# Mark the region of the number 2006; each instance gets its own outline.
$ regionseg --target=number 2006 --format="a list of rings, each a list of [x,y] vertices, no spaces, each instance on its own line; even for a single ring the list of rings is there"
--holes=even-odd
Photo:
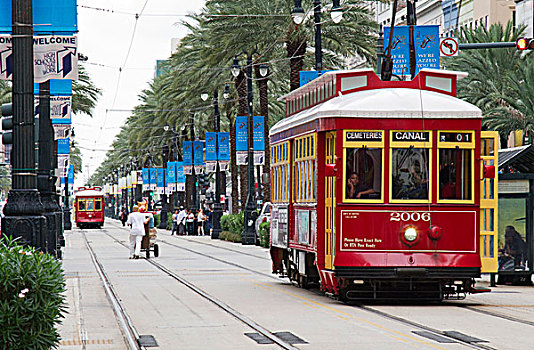
[[[420,212],[392,212],[394,213],[390,213],[390,221],[426,221],[426,222],[430,221],[431,217],[430,212],[418,213]]]

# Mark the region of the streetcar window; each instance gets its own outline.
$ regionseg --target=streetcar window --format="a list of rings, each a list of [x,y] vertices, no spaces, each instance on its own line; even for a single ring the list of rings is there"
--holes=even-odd
[[[439,149],[439,199],[462,200],[468,200],[472,199],[472,150],[468,149],[463,149],[456,148],[452,149]]]
[[[86,203],[86,210],[88,211],[92,211],[94,210],[93,201],[94,200],[87,200]]]
[[[85,201],[86,200],[79,200],[78,203],[78,210],[80,211],[84,211],[86,210]]]
[[[94,210],[96,211],[100,211],[102,209],[101,204],[101,200],[95,200],[94,205]]]
[[[429,200],[429,149],[423,148],[411,148],[396,148],[392,150],[392,199],[409,200]]]
[[[346,186],[345,199],[381,199],[380,193],[382,186],[382,148],[367,148],[346,148]]]

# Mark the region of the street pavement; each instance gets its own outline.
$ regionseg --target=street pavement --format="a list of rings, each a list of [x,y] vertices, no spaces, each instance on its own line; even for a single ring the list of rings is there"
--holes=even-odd
[[[74,229],[66,234],[66,245],[63,264],[67,282],[68,314],[59,330],[62,337],[60,349],[129,349],[128,343],[89,253],[91,247],[137,334],[153,336],[160,349],[280,349],[276,344],[259,344],[247,335],[256,331],[200,294],[198,290],[258,325],[284,338],[297,349],[456,349],[469,348],[525,350],[534,349],[534,287],[498,286],[490,293],[469,296],[464,301],[449,301],[438,304],[399,304],[375,303],[363,305],[347,305],[322,295],[316,290],[303,290],[270,273],[271,265],[267,248],[248,246],[197,236],[170,236],[168,231],[158,229],[159,258],[128,260],[128,231],[116,220],[108,220],[103,230],[83,230]],[[470,337],[470,342],[444,342],[428,336],[428,329],[443,332],[454,331]],[[151,261],[164,266],[170,273],[159,270]],[[171,273],[186,281],[187,286],[171,277]],[[481,286],[487,284],[486,278],[480,281]]]

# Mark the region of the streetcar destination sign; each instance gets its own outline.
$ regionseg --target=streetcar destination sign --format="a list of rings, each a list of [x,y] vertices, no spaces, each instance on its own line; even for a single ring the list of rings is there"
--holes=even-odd
[[[355,131],[350,131],[346,132],[346,142],[363,141],[382,141],[382,132],[375,132]]]
[[[464,142],[468,143],[472,142],[472,137],[471,133],[451,132],[440,132],[440,142]]]
[[[428,142],[430,139],[430,133],[425,131],[394,131],[392,137],[392,141],[397,142],[417,141],[420,142]]]

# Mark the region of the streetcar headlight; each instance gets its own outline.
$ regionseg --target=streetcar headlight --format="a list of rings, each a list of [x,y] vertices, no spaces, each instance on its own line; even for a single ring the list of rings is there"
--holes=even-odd
[[[416,230],[412,227],[410,227],[406,229],[404,233],[404,237],[407,242],[413,242],[417,239],[418,235]]]

